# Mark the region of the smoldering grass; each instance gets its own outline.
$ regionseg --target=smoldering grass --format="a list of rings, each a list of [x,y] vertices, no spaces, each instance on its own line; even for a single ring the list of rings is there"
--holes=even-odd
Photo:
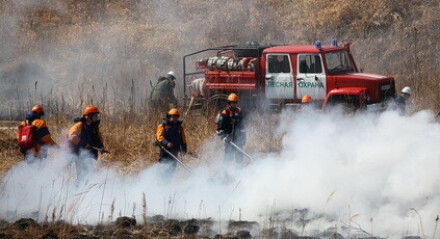
[[[54,224],[56,220],[56,206],[54,206],[52,211],[51,218],[52,220],[52,224]]]
[[[103,184],[103,188],[101,198],[99,209],[99,211],[98,215],[101,215],[102,206],[105,192],[105,190],[107,182],[108,175],[109,169],[107,169],[105,179]],[[103,219],[102,217],[101,223],[103,223]]]
[[[232,222],[232,217],[235,209],[236,208],[232,207],[230,213],[228,222],[229,226]],[[227,233],[231,233],[231,230],[230,232],[231,228],[229,227],[228,226]]]
[[[417,215],[419,220],[420,232],[420,237],[423,237],[421,238],[425,237],[424,231],[422,218],[418,211],[414,208],[410,208],[410,211],[414,211]]]
[[[174,192],[173,196],[170,196],[167,202],[168,202],[167,207],[166,215],[167,219],[169,219],[173,217],[173,211],[175,204],[175,198],[176,194]]]
[[[115,209],[115,199],[113,199],[110,209],[109,222],[112,222],[113,221],[113,217]]]
[[[65,204],[63,204],[60,209],[59,211],[58,218],[60,221],[63,217],[63,212],[65,208]]]
[[[219,220],[218,218],[219,224],[219,232],[218,232],[221,236],[222,232],[221,230],[222,228],[222,222],[221,224],[222,220],[221,211],[221,207],[219,204],[218,209],[218,216]]]
[[[148,230],[148,226],[147,209],[147,204],[145,192],[143,192],[142,195],[142,215],[144,226],[144,230],[146,231]]]
[[[136,203],[134,201],[132,211],[132,217],[135,218],[136,207]]]
[[[38,219],[40,219],[41,212],[42,208],[41,207],[43,206],[41,206],[43,202],[43,186],[40,186],[39,201],[37,211],[38,209]]]
[[[333,196],[336,192],[337,191],[335,191],[331,192],[331,193],[327,199],[325,204],[324,207],[324,212],[325,210],[325,209],[329,203]]]
[[[438,214],[435,220],[435,224],[433,234],[432,239],[434,239],[436,234],[437,229],[439,220],[439,217]]]
[[[82,191],[79,193],[72,195],[77,198],[76,200],[72,200],[72,202],[69,207],[72,209],[71,212],[71,220],[69,221],[73,222],[73,220],[77,215],[79,212],[80,205],[83,205],[83,203],[88,192],[98,185],[97,183],[88,185],[86,180],[86,182],[84,184]],[[81,209],[83,210],[87,210],[87,206],[86,208]]]
[[[201,218],[201,216],[203,205],[203,200],[201,200],[199,206],[199,210],[198,217]]]
[[[360,216],[360,214],[355,214],[351,216],[350,215],[349,222],[355,224],[357,226],[356,229],[365,234],[369,236],[374,236],[369,232],[367,232],[367,231],[363,229],[361,225],[354,220]],[[351,228],[351,224],[349,224],[349,228]]]
[[[95,199],[90,197],[88,202],[84,202],[82,199],[83,203],[78,204],[78,208],[80,206],[85,207],[80,211],[82,212],[91,212],[92,210],[95,206]],[[88,190],[81,195],[85,196],[82,198],[85,199],[88,194],[93,190],[97,191],[106,183],[107,179],[104,179],[106,180],[102,183],[98,184],[98,183],[90,185]],[[90,215],[87,213],[85,214],[83,213],[83,218],[82,216],[81,221],[83,221]],[[101,213],[101,211],[99,211],[98,216],[98,224],[100,223]],[[102,201],[96,206],[99,206],[99,208],[102,208],[103,204]],[[80,212],[79,210],[78,213]]]

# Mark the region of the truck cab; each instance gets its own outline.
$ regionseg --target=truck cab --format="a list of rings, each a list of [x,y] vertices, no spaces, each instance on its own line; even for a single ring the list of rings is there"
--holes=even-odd
[[[264,80],[265,98],[272,100],[281,100],[289,102],[297,102],[305,95],[310,95],[313,100],[318,100],[323,101],[332,89],[351,88],[355,87],[365,89],[366,104],[372,104],[381,102],[395,95],[394,79],[391,77],[375,74],[360,73],[350,50],[350,43],[345,43],[343,47],[338,47],[336,42],[329,46],[322,46],[318,43],[314,45],[303,45],[281,46],[264,49],[262,60],[262,65],[265,75]]]
[[[393,77],[369,73],[363,73],[359,71],[350,48],[351,43],[347,42],[339,47],[337,41],[333,40],[330,45],[321,45],[320,41],[312,45],[295,45],[256,47],[254,52],[249,48],[218,48],[216,57],[210,57],[197,61],[196,67],[204,77],[198,79],[198,86],[190,85],[190,89],[199,88],[198,92],[194,94],[205,99],[218,95],[226,95],[231,92],[239,93],[252,101],[258,99],[281,104],[292,104],[299,103],[304,95],[310,95],[314,101],[319,101],[323,103],[326,99],[332,103],[339,93],[341,96],[353,94],[359,97],[359,102],[366,106],[384,102],[389,98],[395,96],[395,86]],[[184,68],[184,80],[187,76]]]

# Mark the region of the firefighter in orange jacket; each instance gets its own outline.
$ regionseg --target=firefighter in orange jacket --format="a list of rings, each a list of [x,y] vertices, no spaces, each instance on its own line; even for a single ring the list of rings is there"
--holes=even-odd
[[[238,95],[232,92],[228,97],[228,106],[222,111],[221,111],[217,117],[216,123],[217,127],[216,130],[218,135],[222,140],[225,144],[225,152],[224,157],[225,161],[230,162],[234,161],[234,158],[237,163],[241,163],[243,158],[242,153],[237,151],[237,149],[232,146],[231,142],[242,148],[245,145],[246,139],[245,129],[243,123],[243,116],[242,109],[237,106],[239,99]]]
[[[80,155],[81,151],[87,151],[96,161],[98,158],[98,152],[107,153],[105,149],[102,141],[102,137],[99,130],[100,119],[99,118],[99,112],[98,108],[92,105],[88,105],[84,111],[83,115],[70,129],[68,135],[69,146],[73,153]]]
[[[184,130],[182,126],[182,121],[179,120],[180,115],[178,109],[171,109],[166,115],[162,123],[157,126],[157,131],[155,137],[159,144],[176,157],[177,157],[179,153],[186,154],[187,150],[187,144]],[[175,159],[166,152],[165,150],[161,149],[159,162],[164,163],[168,163],[172,165],[173,172],[177,163]]]
[[[47,157],[47,148],[43,146],[50,146],[59,147],[54,141],[51,136],[50,132],[47,126],[45,121],[40,118],[44,115],[44,109],[39,105],[35,105],[31,110],[31,112],[26,115],[26,120],[20,123],[20,126],[31,125],[36,127],[34,134],[36,140],[35,144],[32,148],[28,149],[24,149],[20,148],[20,152],[25,155],[25,160],[27,159],[26,155],[30,155],[38,159],[43,159]],[[17,140],[19,140],[19,135],[17,135]]]

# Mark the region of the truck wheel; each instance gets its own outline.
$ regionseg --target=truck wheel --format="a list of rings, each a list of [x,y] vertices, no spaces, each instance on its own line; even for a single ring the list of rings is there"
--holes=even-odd
[[[212,96],[204,102],[203,108],[203,114],[205,115],[216,114],[221,110],[227,106],[227,97],[229,97],[225,94],[217,94]]]

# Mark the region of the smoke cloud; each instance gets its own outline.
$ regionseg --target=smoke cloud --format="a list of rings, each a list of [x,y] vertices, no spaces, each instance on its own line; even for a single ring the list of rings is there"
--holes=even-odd
[[[231,2],[227,4],[213,1],[206,2],[194,1],[183,2],[171,0],[163,1],[86,1],[64,0],[55,4],[50,1],[13,0],[0,3],[0,28],[0,39],[3,43],[0,47],[0,98],[6,104],[0,104],[0,119],[19,119],[33,104],[40,103],[49,109],[48,114],[60,112],[76,115],[81,107],[88,104],[95,104],[105,112],[113,113],[128,105],[138,112],[145,114],[145,105],[149,101],[150,81],[154,84],[160,75],[172,70],[179,75],[175,94],[179,97],[183,97],[182,64],[182,56],[193,51],[214,46],[236,44],[251,40],[265,41],[268,35],[273,33],[268,23],[259,21],[264,11],[261,3],[252,1]],[[256,30],[242,32],[243,28]]]
[[[284,112],[280,115],[276,128],[279,135],[283,135],[281,152],[256,155],[256,160],[243,167],[222,164],[222,149],[216,139],[209,140],[201,150],[202,157],[210,160],[205,164],[188,164],[195,170],[190,176],[180,168],[175,178],[166,183],[164,177],[165,168],[161,165],[155,165],[135,175],[122,175],[113,169],[99,166],[97,162],[90,162],[90,173],[79,181],[75,180],[75,168],[69,165],[70,156],[60,152],[40,165],[29,165],[21,163],[12,168],[1,181],[0,216],[11,220],[31,215],[42,220],[55,211],[58,218],[75,223],[91,223],[106,222],[120,215],[134,215],[141,219],[142,211],[142,194],[145,192],[149,216],[161,214],[169,218],[212,218],[216,220],[256,220],[262,227],[270,221],[278,222],[302,235],[315,236],[329,228],[333,228],[344,235],[379,236],[396,238],[406,235],[432,236],[435,224],[434,219],[440,212],[440,126],[430,111],[421,111],[410,117],[403,117],[394,112],[345,116],[341,114],[329,114],[310,112],[299,114]],[[256,140],[249,136],[249,141]]]

